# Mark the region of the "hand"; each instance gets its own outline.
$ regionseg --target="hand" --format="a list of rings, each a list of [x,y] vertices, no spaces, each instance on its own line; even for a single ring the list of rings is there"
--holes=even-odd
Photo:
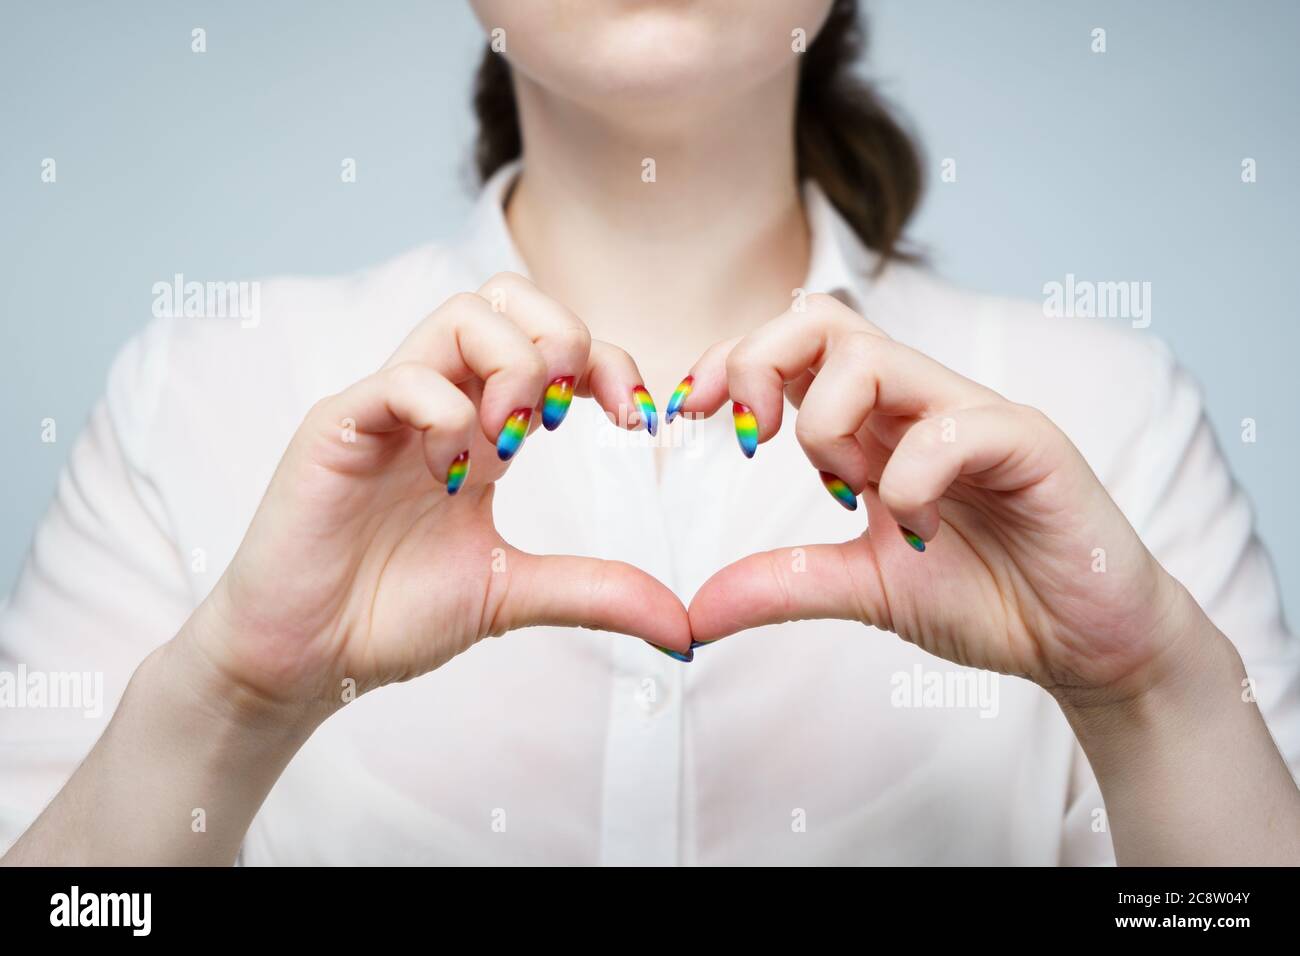
[[[1123,696],[1141,689],[1178,661],[1178,645],[1199,608],[1148,552],[1075,447],[1043,413],[1011,402],[890,338],[831,296],[810,296],[805,313],[788,312],[742,339],[719,343],[696,364],[685,400],[676,395],[666,411],[711,414],[732,398],[742,450],[750,454],[780,429],[785,396],[799,409],[795,429],[798,441],[836,500],[852,511],[860,493],[867,504],[868,532],[847,543],[809,546],[805,572],[794,572],[786,550],[750,556],[717,572],[694,597],[689,612],[694,639],[705,642],[754,626],[797,619],[834,617],[870,622],[952,662],[1027,677],[1051,690]]]
[[[558,427],[574,394],[592,397],[628,427],[655,427],[652,404],[626,414],[644,392],[636,365],[624,351],[592,339],[581,321],[518,275],[495,276],[476,294],[457,294],[415,329],[381,370],[315,405],[295,434],[229,568],[184,632],[225,680],[258,700],[340,702],[345,679],[355,680],[357,692],[427,673],[486,636],[537,624],[587,626],[641,636],[662,648],[687,651],[690,635],[684,606],[664,585],[629,565],[574,557],[535,556],[512,549],[493,528],[493,485],[540,416],[548,428]]]

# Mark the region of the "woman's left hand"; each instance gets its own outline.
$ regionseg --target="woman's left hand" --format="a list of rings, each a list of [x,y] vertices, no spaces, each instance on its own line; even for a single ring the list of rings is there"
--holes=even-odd
[[[795,436],[834,497],[852,511],[863,496],[870,529],[847,543],[807,546],[800,571],[785,549],[750,556],[717,572],[697,593],[689,610],[694,639],[706,642],[758,625],[808,618],[851,618],[894,632],[929,652],[957,663],[1027,677],[1057,694],[1107,700],[1133,697],[1179,667],[1185,644],[1204,632],[1204,615],[1187,593],[1153,558],[1073,444],[1042,412],[1006,399],[892,339],[834,298],[816,294],[802,312],[790,311],[742,339],[721,343],[705,354],[692,371],[691,391],[668,411],[712,414],[731,397],[742,451],[750,455],[780,429],[785,396],[798,408]]]

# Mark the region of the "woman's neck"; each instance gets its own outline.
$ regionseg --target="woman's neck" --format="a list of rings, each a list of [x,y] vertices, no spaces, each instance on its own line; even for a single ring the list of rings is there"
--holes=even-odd
[[[796,179],[793,121],[797,77],[790,71],[744,97],[688,117],[684,111],[638,109],[626,125],[555,97],[521,76],[517,84],[526,163],[508,204],[507,219],[534,281],[586,321],[595,336],[623,346],[637,359],[652,391],[670,389],[702,350],[717,340],[746,332],[789,307],[791,294],[807,274],[809,240]]]

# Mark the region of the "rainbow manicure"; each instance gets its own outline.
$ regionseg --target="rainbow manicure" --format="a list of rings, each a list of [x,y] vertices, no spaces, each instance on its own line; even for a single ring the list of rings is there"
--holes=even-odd
[[[820,471],[819,475],[827,491],[847,510],[856,511],[858,504],[856,496],[845,482],[837,476],[829,472]]]
[[[733,402],[733,416],[737,438],[741,449],[747,458],[752,458],[756,451],[758,440],[758,427],[756,418],[749,407],[737,402]]]
[[[900,532],[910,547],[919,552],[924,552],[926,548],[925,542],[915,533],[904,527],[900,526]]]
[[[542,423],[546,430],[553,431],[561,424],[568,412],[574,395],[574,376],[562,376],[553,380],[546,389],[543,402]]]
[[[469,469],[469,451],[463,451],[453,461],[448,470],[446,484],[446,490],[448,495],[455,495],[464,483]]]
[[[654,649],[680,662],[689,662],[693,661],[693,648],[684,654],[680,652],[652,644],[647,641],[646,643]]]
[[[658,424],[658,416],[654,401],[644,386],[638,385],[633,390],[633,397],[635,406],[639,412],[645,424],[647,432],[652,436],[656,435]]]
[[[693,376],[687,375],[679,384],[671,396],[666,408],[665,419],[665,424],[670,424],[679,412],[681,406],[693,389]]]
[[[514,410],[506,421],[497,439],[497,455],[503,461],[508,461],[515,455],[527,435],[533,410],[530,406]]]

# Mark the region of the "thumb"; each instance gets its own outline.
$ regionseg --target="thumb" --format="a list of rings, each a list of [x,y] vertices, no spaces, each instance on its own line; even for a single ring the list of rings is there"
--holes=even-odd
[[[823,544],[781,549],[750,555],[721,569],[705,582],[690,603],[689,620],[695,641],[707,642],[753,627],[796,620],[834,618],[858,620],[888,628],[888,622],[870,620],[864,609],[883,605],[876,599],[880,586],[872,552],[861,539],[842,544]]]
[[[688,654],[692,639],[686,609],[676,595],[663,584],[640,569],[626,563],[571,556],[539,556],[516,551],[512,558],[510,587],[498,616],[505,630],[537,625],[574,626],[617,632],[639,637],[657,646]]]

